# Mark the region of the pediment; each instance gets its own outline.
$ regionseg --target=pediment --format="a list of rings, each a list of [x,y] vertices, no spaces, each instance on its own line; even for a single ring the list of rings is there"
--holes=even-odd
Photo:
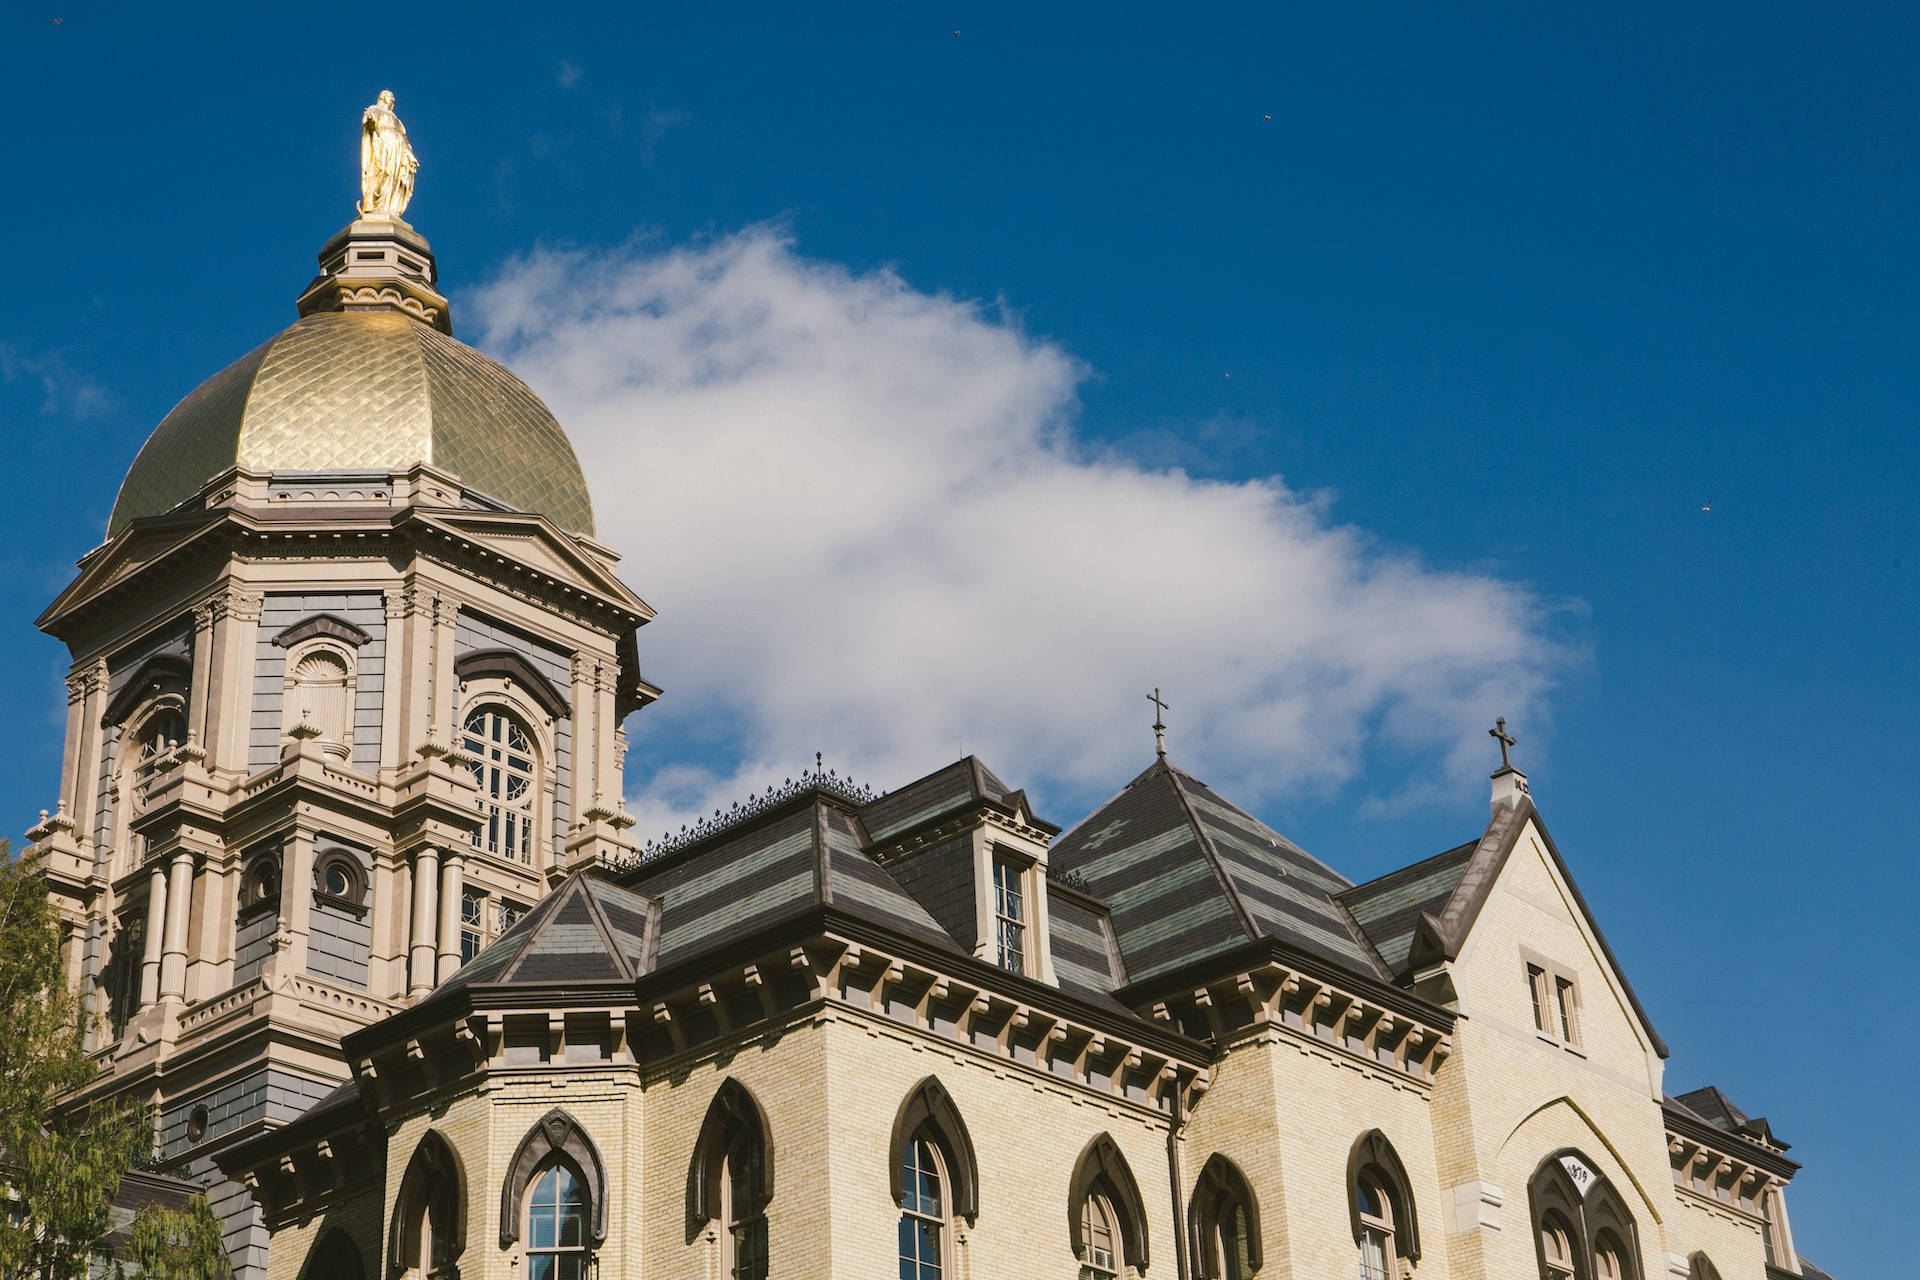
[[[35,621],[40,629],[56,635],[59,622],[95,598],[111,590],[200,538],[221,520],[224,514],[197,511],[174,518],[143,522],[141,527],[124,529],[80,562],[80,572]]]
[[[577,547],[570,538],[541,516],[463,510],[422,513],[427,523],[440,527],[488,552],[623,607],[650,621],[655,612],[603,564]]]

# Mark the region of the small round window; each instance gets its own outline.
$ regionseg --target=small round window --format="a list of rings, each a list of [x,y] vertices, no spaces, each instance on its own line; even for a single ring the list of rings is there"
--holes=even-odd
[[[344,898],[350,896],[353,888],[352,878],[342,864],[335,862],[326,868],[324,880],[326,891],[335,896]]]
[[[256,867],[249,879],[243,897],[248,905],[277,901],[279,897],[279,879],[278,868],[271,862],[265,862]]]
[[[196,1105],[191,1109],[187,1122],[186,1130],[188,1139],[197,1142],[205,1136],[209,1122],[209,1111],[205,1105]]]

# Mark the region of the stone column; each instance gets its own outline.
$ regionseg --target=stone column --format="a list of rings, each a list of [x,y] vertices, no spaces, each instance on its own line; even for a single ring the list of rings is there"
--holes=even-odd
[[[460,936],[461,932],[464,879],[464,854],[449,848],[442,861],[440,888],[437,982],[445,982],[457,971],[461,963]]]
[[[162,938],[166,923],[167,893],[167,872],[162,865],[155,863],[149,872],[149,894],[141,975],[140,1004],[143,1009],[159,998],[162,963]]]
[[[424,995],[435,985],[436,955],[435,934],[439,860],[438,850],[426,845],[415,852],[412,882],[412,928],[410,948],[410,996]]]
[[[165,931],[158,993],[162,999],[180,999],[184,997],[189,916],[192,897],[194,856],[191,851],[181,850],[172,858],[170,879],[166,891]]]

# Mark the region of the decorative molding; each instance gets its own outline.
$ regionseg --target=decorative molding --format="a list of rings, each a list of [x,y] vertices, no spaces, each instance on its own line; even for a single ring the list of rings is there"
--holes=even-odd
[[[361,628],[331,613],[318,613],[288,626],[272,638],[272,643],[279,648],[290,648],[306,640],[321,637],[337,640],[356,649],[370,642],[372,637]]]

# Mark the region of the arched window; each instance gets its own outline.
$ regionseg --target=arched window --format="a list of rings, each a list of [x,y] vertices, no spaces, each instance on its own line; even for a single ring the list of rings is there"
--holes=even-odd
[[[1372,1130],[1358,1138],[1349,1155],[1348,1180],[1351,1227],[1359,1258],[1358,1273],[1364,1280],[1381,1280],[1398,1274],[1397,1257],[1409,1264],[1419,1261],[1420,1249],[1417,1212],[1409,1178],[1391,1142],[1378,1130]]]
[[[364,902],[366,893],[365,870],[351,854],[336,850],[323,853],[315,862],[315,890],[322,895],[356,906]]]
[[[472,837],[474,846],[497,856],[530,864],[532,860],[535,809],[539,793],[537,763],[532,737],[520,722],[498,706],[489,704],[472,711],[465,720],[463,747],[473,760],[469,766],[480,789],[484,821]]]
[[[1694,1252],[1689,1259],[1688,1280],[1721,1280],[1718,1270],[1703,1252]]]
[[[1136,1181],[1120,1149],[1109,1135],[1103,1133],[1089,1143],[1078,1158],[1069,1192],[1069,1235],[1073,1254],[1079,1264],[1081,1280],[1097,1280],[1143,1273],[1149,1263],[1146,1218]]]
[[[366,1269],[360,1248],[341,1227],[334,1227],[327,1230],[313,1250],[301,1272],[301,1280],[364,1280]]]
[[[241,889],[240,906],[242,913],[251,908],[265,909],[268,903],[277,908],[280,901],[279,863],[276,857],[268,855],[256,859],[247,869],[243,876]]]
[[[1540,1273],[1544,1280],[1642,1280],[1635,1223],[1613,1186],[1580,1152],[1564,1149],[1540,1164],[1529,1186],[1531,1213],[1538,1246]]]
[[[900,1280],[940,1280],[946,1270],[946,1250],[949,1233],[949,1206],[948,1181],[938,1150],[928,1137],[917,1134],[907,1143],[904,1160],[896,1175],[899,1183],[898,1266]]]
[[[524,1212],[528,1268],[526,1280],[581,1280],[591,1272],[592,1255],[606,1237],[608,1195],[606,1170],[596,1147],[572,1115],[557,1107],[544,1115],[526,1134],[509,1165],[501,1193],[499,1243],[505,1249],[521,1239]]]
[[[405,1172],[395,1206],[393,1231],[389,1249],[390,1273],[427,1280],[450,1280],[457,1272],[457,1261],[465,1246],[464,1177],[454,1150],[437,1132],[429,1131],[417,1146]]]
[[[1118,1280],[1124,1261],[1113,1211],[1104,1198],[1096,1193],[1087,1197],[1082,1206],[1082,1242],[1079,1275],[1080,1280]]]
[[[773,1194],[772,1152],[765,1115],[751,1092],[730,1078],[717,1091],[697,1140],[689,1182],[689,1222],[696,1232],[712,1221],[721,1224],[722,1274],[741,1280],[766,1280],[768,1269],[767,1205]]]
[[[349,714],[351,668],[347,658],[331,647],[313,647],[293,658],[286,684],[283,722],[289,729],[304,721],[318,730],[318,738],[324,742],[345,745],[350,742],[351,718]]]
[[[1257,1204],[1248,1181],[1238,1167],[1224,1155],[1216,1152],[1205,1162],[1196,1184],[1189,1215],[1197,1280],[1249,1280],[1263,1265]]]
[[[1542,1269],[1542,1280],[1571,1280],[1576,1275],[1571,1242],[1572,1236],[1560,1215],[1550,1213],[1544,1217],[1540,1229],[1540,1242]]]
[[[1359,1273],[1362,1280],[1390,1280],[1389,1260],[1395,1256],[1391,1200],[1375,1179],[1363,1176],[1356,1185],[1354,1193],[1360,1224],[1359,1251]]]
[[[141,724],[137,733],[138,750],[135,768],[137,780],[143,783],[153,774],[159,756],[184,742],[187,735],[186,719],[182,708],[172,705],[162,705]]]
[[[936,1077],[929,1076],[909,1092],[896,1116],[891,1143],[890,1187],[900,1214],[897,1228],[900,1280],[938,1280],[947,1269],[952,1223],[956,1216],[972,1223],[978,1216],[978,1169],[970,1136],[952,1100]]]
[[[584,1187],[566,1162],[554,1161],[535,1179],[527,1197],[527,1280],[586,1280],[588,1259],[586,1222],[587,1210]]]

